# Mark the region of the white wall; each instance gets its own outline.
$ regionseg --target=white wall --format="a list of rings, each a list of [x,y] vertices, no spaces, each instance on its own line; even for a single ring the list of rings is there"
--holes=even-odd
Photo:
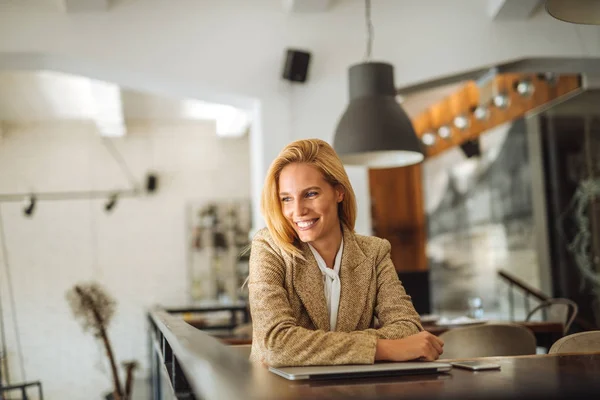
[[[7,243],[7,253],[14,286],[16,307],[28,379],[41,379],[47,399],[96,399],[112,385],[107,369],[102,373],[105,356],[89,333],[84,333],[72,316],[64,293],[77,282],[95,279],[101,282],[118,301],[117,314],[109,332],[118,360],[136,359],[147,367],[145,312],[154,304],[181,306],[187,303],[187,260],[185,206],[188,201],[209,198],[248,198],[250,194],[249,173],[249,139],[218,139],[212,123],[196,122],[192,123],[147,124],[133,123],[128,126],[129,135],[122,139],[115,139],[115,144],[137,178],[142,179],[149,169],[159,174],[159,189],[157,193],[139,198],[120,200],[111,214],[104,213],[104,200],[38,202],[32,219],[22,216],[22,203],[0,203]],[[127,182],[117,165],[103,146],[93,124],[70,122],[59,124],[37,124],[7,127],[0,148],[0,193],[127,188]],[[13,381],[18,381],[21,377],[7,292],[6,268],[0,261],[0,291],[5,310]],[[141,369],[140,377],[148,372]]]
[[[15,4],[0,6],[0,60],[13,52],[31,52],[54,56],[48,63],[54,68],[75,70],[121,83],[210,100],[226,101],[251,107],[254,99],[260,103],[260,125],[254,128],[252,181],[253,199],[258,200],[264,174],[270,162],[285,144],[296,138],[317,137],[331,141],[334,127],[347,101],[346,74],[348,65],[361,61],[365,47],[363,13],[363,2],[358,0],[339,0],[329,12],[313,14],[286,14],[279,0],[146,0],[126,2],[107,13],[69,14],[27,11]],[[375,25],[374,58],[391,61],[395,65],[396,81],[399,86],[506,60],[530,56],[597,56],[600,52],[600,37],[597,27],[572,25],[555,20],[542,11],[532,19],[519,21],[492,21],[487,15],[487,0],[378,0],[373,2],[373,21]],[[286,47],[307,48],[313,56],[308,83],[291,88],[280,80],[284,54]],[[353,183],[362,188],[357,194],[361,216],[370,212],[365,172],[351,171]],[[365,217],[357,226],[358,231],[370,232],[369,218]],[[255,226],[264,225],[255,202]]]

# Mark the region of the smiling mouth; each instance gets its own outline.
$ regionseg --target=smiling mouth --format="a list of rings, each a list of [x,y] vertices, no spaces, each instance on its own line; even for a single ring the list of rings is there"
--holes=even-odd
[[[300,221],[295,222],[296,226],[301,230],[307,230],[311,228],[318,220],[318,218],[315,219]]]

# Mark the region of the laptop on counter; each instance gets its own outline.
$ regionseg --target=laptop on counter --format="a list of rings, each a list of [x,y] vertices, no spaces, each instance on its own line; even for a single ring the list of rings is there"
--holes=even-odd
[[[277,368],[269,367],[269,371],[289,380],[326,379],[343,379],[361,377],[396,376],[423,374],[432,374],[446,372],[452,370],[452,365],[448,363],[438,362],[382,362],[368,365],[346,365],[324,366],[286,367]]]

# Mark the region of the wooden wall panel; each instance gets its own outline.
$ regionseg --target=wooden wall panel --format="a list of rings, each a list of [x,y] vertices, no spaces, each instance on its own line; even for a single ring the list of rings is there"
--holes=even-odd
[[[426,240],[426,227],[424,203],[422,184],[422,169],[421,165],[387,169],[369,169],[369,179],[372,209],[373,232],[376,236],[384,238],[390,241],[392,248],[391,256],[397,271],[407,272],[427,270],[427,262],[425,250]]]

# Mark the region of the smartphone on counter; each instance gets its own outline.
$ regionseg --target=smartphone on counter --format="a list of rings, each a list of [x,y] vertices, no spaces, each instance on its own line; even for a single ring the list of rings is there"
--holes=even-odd
[[[493,370],[497,370],[501,368],[499,364],[492,363],[483,361],[464,361],[460,362],[451,362],[450,364],[458,368],[462,368],[474,371]]]

